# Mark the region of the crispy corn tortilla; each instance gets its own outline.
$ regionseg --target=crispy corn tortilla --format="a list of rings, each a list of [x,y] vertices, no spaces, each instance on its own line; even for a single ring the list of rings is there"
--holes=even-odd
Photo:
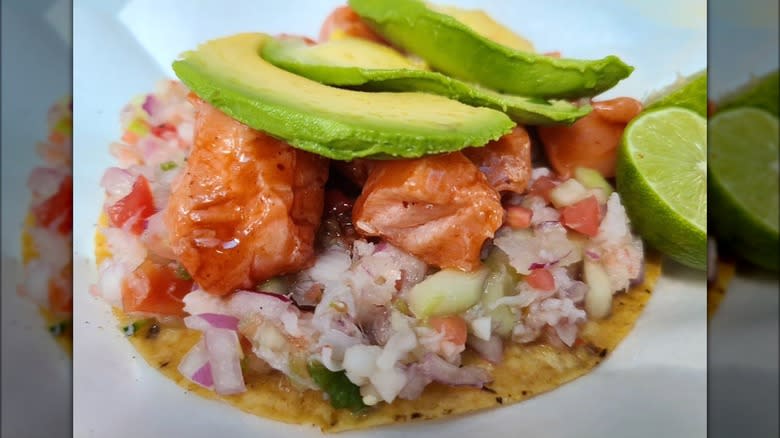
[[[39,254],[34,241],[29,231],[35,224],[35,218],[32,214],[28,214],[23,225],[21,236],[21,253],[23,266],[27,266],[32,261],[38,258]],[[72,355],[72,324],[67,324],[62,332],[54,337],[56,342],[65,350],[68,355]],[[42,316],[45,322],[47,327],[61,322],[61,320],[51,313],[49,310],[42,306],[38,306],[39,312]]]
[[[735,273],[735,263],[732,261],[728,261],[718,260],[717,275],[712,284],[708,285],[707,304],[708,321],[711,320],[714,315],[717,311],[726,293],[727,287],[731,279]]]
[[[222,400],[248,413],[282,422],[316,426],[327,432],[336,432],[411,421],[437,419],[515,403],[548,391],[585,374],[604,360],[608,355],[630,331],[645,305],[661,272],[660,254],[647,253],[644,283],[633,288],[629,292],[616,294],[613,301],[613,313],[606,319],[599,321],[589,321],[581,333],[584,342],[567,352],[539,343],[524,345],[510,344],[505,349],[503,362],[495,367],[473,354],[464,353],[464,364],[477,364],[491,371],[494,381],[482,389],[451,387],[434,383],[428,386],[418,400],[396,400],[391,404],[382,404],[359,416],[345,410],[335,410],[319,391],[302,392],[294,387],[284,375],[276,371],[264,374],[247,371],[245,377],[247,391],[238,395],[221,396],[189,381],[178,372],[177,368],[183,357],[200,338],[200,333],[183,327],[159,326],[150,331],[150,325],[128,338],[147,363],[190,392],[206,398]],[[110,254],[105,238],[98,229],[96,236],[96,258],[98,265]],[[121,327],[132,321],[119,309],[113,309]],[[107,220],[103,216],[98,222],[104,226]]]

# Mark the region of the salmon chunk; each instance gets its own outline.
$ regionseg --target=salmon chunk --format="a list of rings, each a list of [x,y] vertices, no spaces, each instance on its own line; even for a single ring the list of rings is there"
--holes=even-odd
[[[171,246],[178,260],[203,289],[217,295],[224,295],[238,288],[251,288],[259,282],[281,274],[299,271],[313,263],[315,234],[323,213],[324,186],[328,172],[328,163],[326,159],[294,148],[282,141],[243,125],[201,100],[193,97],[196,110],[196,123],[193,149],[182,176],[175,183],[163,218],[169,231]]]
[[[516,126],[511,132],[494,141],[482,147],[468,148],[462,152],[485,174],[490,185],[499,192],[508,191],[522,194],[526,189],[531,176],[532,169],[531,156],[531,141],[528,133],[522,126]]]
[[[466,271],[479,268],[481,248],[486,239],[491,238],[502,223],[503,212],[499,196],[476,166],[460,152],[413,159],[381,161],[376,162],[353,209],[353,225],[362,235],[382,237],[394,245],[420,258],[427,263],[442,268],[455,268]]]

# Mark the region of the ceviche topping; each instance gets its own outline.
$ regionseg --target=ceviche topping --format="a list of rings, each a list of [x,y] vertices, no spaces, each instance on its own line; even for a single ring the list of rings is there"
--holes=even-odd
[[[129,105],[122,113],[125,130],[148,124],[143,133],[111,148],[124,167],[107,169],[103,179],[108,224],[102,229],[113,256],[100,264],[99,294],[140,321],[174,316],[204,335],[178,366],[181,373],[197,384],[225,395],[246,390],[242,365],[250,359],[255,368],[280,371],[299,387],[323,389],[335,406],[356,410],[398,398],[416,399],[428,384],[482,386],[492,379],[487,369],[461,365],[462,355],[470,349],[491,363],[501,363],[504,343],[544,342],[570,349],[587,319],[608,316],[612,298],[641,276],[643,257],[641,241],[633,235],[619,197],[598,172],[581,167],[568,179],[544,167],[531,168],[529,134],[521,127],[483,148],[413,159],[339,163],[329,177],[361,188],[356,199],[349,190],[325,187],[330,165],[326,159],[290,147],[283,141],[246,127],[192,95],[179,83],[166,80],[156,92]],[[124,330],[131,336],[137,328],[130,324]],[[350,168],[367,175],[363,181]]]
[[[401,1],[408,17],[388,13],[395,2],[355,0],[335,11],[321,28],[319,41],[287,35],[241,34],[208,41],[173,64],[181,81],[162,81],[157,90],[130,103],[122,111],[123,138],[110,147],[120,164],[103,174],[105,224],[100,229],[111,255],[100,262],[96,293],[137,321],[124,327],[129,337],[150,319],[199,332],[199,338],[176,367],[192,383],[225,396],[251,390],[250,374],[282,373],[294,388],[320,390],[334,407],[358,412],[381,403],[418,399],[430,384],[482,388],[493,380],[491,365],[502,364],[506,346],[543,345],[566,351],[576,348],[587,322],[610,317],[613,297],[643,279],[643,242],[633,233],[620,196],[613,188],[616,149],[624,127],[642,110],[639,102],[627,97],[597,102],[591,98],[626,77],[633,69],[614,56],[588,62],[534,53],[531,44],[502,27],[489,33],[490,17],[474,18],[466,11],[434,8],[416,0]],[[451,47],[433,51],[413,31],[415,21],[434,39],[459,37],[469,62],[456,61]],[[358,69],[345,68],[357,57],[382,56],[412,68],[377,69],[386,59],[369,59]],[[54,194],[58,186],[51,179],[44,189]],[[476,24],[473,30],[445,14]],[[330,74],[345,75],[318,82],[317,76]],[[345,90],[338,85],[365,87]]]

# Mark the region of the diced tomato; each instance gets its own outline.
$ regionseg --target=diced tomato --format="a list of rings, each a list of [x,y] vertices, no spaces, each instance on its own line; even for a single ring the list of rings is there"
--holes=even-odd
[[[155,212],[153,196],[147,179],[141,174],[135,182],[131,191],[128,195],[118,201],[112,206],[108,207],[107,212],[112,226],[117,227],[123,227],[130,219],[136,219],[129,230],[136,235],[143,233],[144,227],[144,221]]]
[[[527,208],[519,206],[510,206],[506,208],[506,224],[515,229],[529,228],[532,219],[533,211]]]
[[[72,230],[72,224],[73,200],[72,177],[67,175],[62,181],[56,193],[33,209],[33,213],[36,219],[36,224],[40,226],[47,227],[59,219],[57,230],[62,234],[69,234]]]
[[[536,269],[531,271],[529,275],[525,277],[526,282],[535,289],[543,291],[550,291],[555,289],[555,281],[552,275],[549,270],[542,268],[540,269]]]
[[[380,43],[386,44],[383,38],[377,34],[348,6],[342,6],[335,9],[326,19],[321,28],[319,39],[322,42],[329,40],[335,31],[339,31],[349,36],[365,39]]]
[[[467,337],[467,326],[465,320],[459,316],[448,316],[446,317],[433,317],[428,320],[430,327],[443,334],[444,339],[457,345],[461,345],[465,344]]]
[[[154,136],[165,139],[174,138],[177,134],[177,130],[176,126],[169,123],[164,123],[159,125],[158,125],[151,128],[151,132]]]
[[[561,221],[564,226],[593,238],[597,234],[602,217],[601,209],[595,196],[591,196],[574,204],[565,207],[560,210],[561,216]]]
[[[554,178],[550,176],[543,176],[536,179],[531,186],[528,194],[534,196],[540,196],[546,200],[549,204],[550,200],[549,195],[550,191],[558,185],[558,181]]]
[[[145,312],[164,315],[184,316],[184,305],[182,298],[192,289],[193,280],[186,280],[177,275],[176,266],[171,264],[161,264],[155,263],[150,260],[146,260],[127,278],[123,281],[122,290],[123,307],[126,312]]]

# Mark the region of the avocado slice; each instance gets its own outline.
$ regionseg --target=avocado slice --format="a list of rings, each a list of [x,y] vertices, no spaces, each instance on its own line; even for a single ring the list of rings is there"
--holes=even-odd
[[[268,41],[261,54],[265,60],[286,70],[328,85],[351,87],[367,91],[420,91],[448,97],[469,105],[487,107],[502,111],[519,123],[529,125],[571,123],[591,112],[589,105],[580,107],[563,100],[548,102],[543,99],[500,94],[494,91],[451,78],[440,73],[423,70],[392,48],[366,40],[353,38],[330,41],[312,46],[299,38],[285,38]]]
[[[533,44],[529,41],[513,32],[513,31],[495,20],[482,10],[476,9],[465,9],[452,6],[439,5],[435,5],[428,3],[428,6],[436,11],[454,18],[461,23],[465,25],[478,34],[499,44],[518,50],[526,52],[535,52]]]
[[[213,40],[200,45],[197,50],[186,52],[172,65],[176,75],[198,96],[233,118],[249,126],[285,140],[295,147],[334,159],[349,160],[360,157],[386,158],[391,157],[418,157],[422,155],[454,151],[471,146],[480,146],[509,132],[515,125],[504,113],[490,109],[472,107],[453,100],[425,93],[370,93],[330,87],[283,70],[263,60],[260,54],[263,48],[273,38],[263,33],[244,33]]]
[[[424,59],[432,68],[462,80],[476,83],[500,92],[545,98],[574,98],[594,96],[612,87],[631,73],[634,69],[613,55],[597,60],[559,59],[510,48],[485,37],[451,16],[438,12],[420,0],[349,0],[349,5],[364,21],[387,40],[406,51],[414,53]]]

